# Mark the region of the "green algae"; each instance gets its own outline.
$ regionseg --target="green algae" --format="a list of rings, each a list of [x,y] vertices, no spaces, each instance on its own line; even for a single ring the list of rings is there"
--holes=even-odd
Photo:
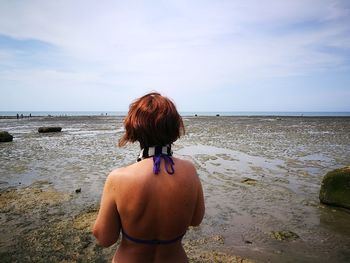
[[[2,226],[1,233],[2,239],[0,251],[1,262],[109,262],[115,250],[115,246],[105,249],[97,245],[91,231],[92,225],[97,216],[97,207],[91,207],[84,210],[75,215],[70,215],[63,206],[73,200],[72,195],[55,190],[50,184],[43,182],[38,182],[25,188],[11,189],[1,192],[0,201],[0,221]]]
[[[190,263],[210,263],[214,262],[223,263],[252,263],[256,261],[250,259],[244,258],[239,256],[225,253],[216,248],[225,243],[224,237],[218,233],[213,235],[202,238],[185,240],[183,243],[184,248],[186,252]]]
[[[350,209],[350,166],[334,170],[327,173],[323,179],[322,182],[319,197],[320,201],[325,204],[333,205],[342,207]]]
[[[63,263],[74,262],[110,262],[120,241],[108,248],[103,248],[98,245],[91,232],[92,227],[98,212],[98,206],[90,206],[75,214],[71,215],[64,210],[63,205],[74,201],[75,195],[69,194],[55,190],[49,182],[41,181],[26,187],[2,191],[0,197],[0,222],[2,226],[1,233],[2,239],[0,251],[1,262],[59,262]],[[204,238],[189,240],[185,239],[183,243],[190,262],[235,262],[254,262],[238,256],[226,254],[217,249],[225,242],[222,235],[217,234]],[[216,249],[208,249],[212,246]]]
[[[295,233],[291,231],[271,231],[271,237],[277,240],[282,241],[289,241],[294,240],[299,238],[299,236]]]

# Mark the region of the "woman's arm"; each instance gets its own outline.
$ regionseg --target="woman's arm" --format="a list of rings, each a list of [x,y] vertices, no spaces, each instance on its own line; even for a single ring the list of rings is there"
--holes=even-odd
[[[101,203],[99,212],[93,228],[93,233],[97,240],[100,246],[109,247],[117,241],[119,237],[121,224],[119,214],[117,210],[115,198],[116,194],[116,189],[117,181],[116,174],[112,172],[107,178],[105,184],[101,200]]]
[[[205,207],[204,200],[203,191],[201,183],[198,176],[198,185],[197,196],[197,200],[194,213],[192,219],[190,226],[198,226],[202,222],[204,215],[205,211]]]

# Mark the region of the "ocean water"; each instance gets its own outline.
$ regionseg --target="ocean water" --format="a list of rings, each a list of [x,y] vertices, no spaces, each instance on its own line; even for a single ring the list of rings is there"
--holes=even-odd
[[[44,116],[107,116],[124,116],[128,113],[125,111],[0,111],[0,116],[8,116],[15,117],[18,113],[19,115],[23,114],[23,117],[27,117],[30,115],[34,117],[35,116],[43,117]]]
[[[273,111],[228,111],[224,112],[220,111],[209,111],[205,112],[201,111],[197,112],[188,112],[179,112],[183,116],[214,116],[218,115],[223,116],[300,116],[310,117],[323,116],[350,116],[350,112],[295,112]],[[23,114],[24,118],[30,115],[35,116],[124,116],[128,113],[125,111],[17,111],[0,111],[0,116],[14,116]]]
[[[187,133],[175,143],[173,148],[175,156],[191,160],[195,164],[204,189],[206,208],[205,218],[199,228],[192,229],[186,234],[185,239],[207,239],[215,235],[221,236],[223,241],[215,247],[206,248],[255,259],[259,262],[350,262],[350,213],[342,209],[319,204],[318,196],[322,178],[329,170],[350,165],[350,118],[344,117],[322,118],[314,117],[302,118],[298,117],[202,116],[195,117],[191,115],[183,117]],[[68,216],[89,206],[98,205],[104,182],[107,175],[112,169],[134,163],[139,153],[139,145],[133,144],[119,149],[116,145],[123,132],[122,122],[124,116],[113,116],[38,117],[18,119],[0,119],[0,130],[5,130],[14,135],[14,142],[0,144],[0,191],[12,187],[22,187],[38,181],[48,181],[58,190],[72,194],[77,187],[82,189],[81,194],[75,195],[72,203],[63,213]],[[279,241],[271,237],[272,231],[291,231],[300,237],[291,241]],[[37,127],[50,125],[63,127],[63,132],[52,134],[38,134]],[[13,232],[20,231],[19,226],[13,225]]]

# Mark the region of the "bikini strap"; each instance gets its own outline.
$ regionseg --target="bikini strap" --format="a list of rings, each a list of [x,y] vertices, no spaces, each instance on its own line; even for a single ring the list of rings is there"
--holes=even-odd
[[[153,161],[154,165],[153,166],[153,170],[154,174],[158,174],[160,171],[161,158],[163,158],[165,161],[165,168],[168,174],[172,175],[173,173],[174,175],[174,162],[170,155],[160,154],[158,155],[153,156]]]
[[[136,243],[142,244],[157,245],[165,245],[173,243],[178,241],[182,239],[185,234],[185,233],[173,239],[169,240],[162,240],[154,239],[150,240],[140,239],[132,237],[126,233],[125,232],[122,227],[121,229],[122,233],[125,238]]]
[[[166,145],[164,146],[158,146],[146,147],[141,150],[139,157],[136,161],[140,161],[146,158],[153,157],[153,170],[154,174],[158,174],[160,171],[160,166],[162,157],[163,158],[165,162],[165,168],[168,174],[170,175],[174,174],[174,162],[172,158],[172,154],[171,145]]]

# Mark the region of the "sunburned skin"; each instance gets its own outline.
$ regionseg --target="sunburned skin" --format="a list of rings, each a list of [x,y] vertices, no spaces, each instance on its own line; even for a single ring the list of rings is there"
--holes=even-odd
[[[175,173],[171,176],[166,172],[164,159],[161,161],[159,174],[153,174],[153,158],[147,158],[130,166],[112,171],[106,181],[102,197],[100,210],[93,231],[99,243],[103,246],[109,246],[115,243],[118,239],[122,230],[132,237],[141,240],[173,240],[184,234],[189,226],[195,226],[200,224],[204,215],[204,200],[202,187],[195,168],[191,162],[173,157]],[[181,238],[169,244],[141,244],[129,239],[124,235],[113,259],[114,262],[189,262],[181,243]]]

